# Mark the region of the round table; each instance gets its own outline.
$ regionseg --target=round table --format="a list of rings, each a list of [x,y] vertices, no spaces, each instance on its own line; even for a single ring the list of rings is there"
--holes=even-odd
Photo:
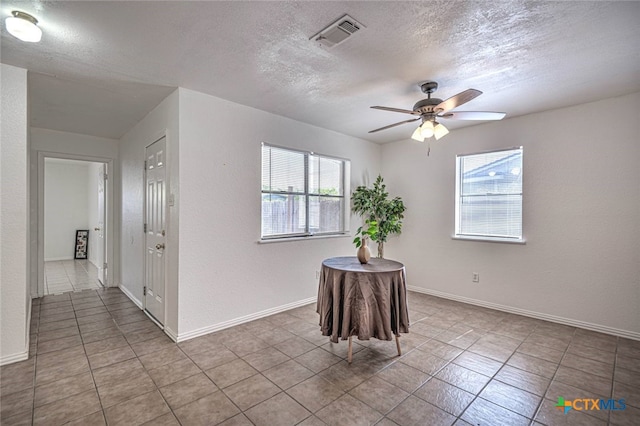
[[[352,336],[356,336],[360,340],[368,340],[372,337],[382,340],[391,340],[395,336],[398,354],[402,355],[398,337],[400,333],[408,333],[409,323],[406,295],[406,277],[405,268],[402,263],[387,259],[373,258],[366,264],[360,264],[356,256],[328,258],[322,262],[318,293],[317,310],[320,316],[320,323],[322,334],[330,337],[331,342],[337,343],[339,339],[349,340],[348,362],[352,361]]]

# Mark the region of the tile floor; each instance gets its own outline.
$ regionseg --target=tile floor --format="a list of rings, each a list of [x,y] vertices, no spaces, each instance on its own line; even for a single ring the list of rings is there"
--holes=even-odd
[[[104,425],[321,425],[603,425],[640,425],[640,342],[500,312],[410,292],[409,297],[411,332],[401,337],[403,357],[397,357],[394,342],[354,342],[354,362],[350,365],[345,361],[347,343],[332,344],[319,333],[314,305],[309,305],[178,344],[171,342],[119,289],[102,289],[48,296],[33,301],[31,355],[29,360],[1,367],[1,425]],[[566,414],[555,408],[559,395],[568,400],[580,398],[625,399],[626,410],[570,411]]]
[[[87,260],[65,260],[63,261],[51,261],[45,262],[45,295],[61,294],[61,293],[91,289],[96,290],[103,287],[98,280],[98,270],[92,263]]]

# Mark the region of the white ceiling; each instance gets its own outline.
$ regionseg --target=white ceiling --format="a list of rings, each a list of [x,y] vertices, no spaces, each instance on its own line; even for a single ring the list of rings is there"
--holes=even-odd
[[[373,104],[408,109],[424,97],[417,84],[432,79],[441,85],[435,97],[444,99],[471,87],[485,93],[457,110],[505,111],[509,117],[640,91],[640,2],[507,1],[343,2],[332,1],[310,2],[188,2],[16,1],[3,0],[1,10],[3,17],[18,9],[38,17],[43,33],[42,43],[28,45],[11,37],[2,25],[0,61],[30,70],[31,122],[33,126],[118,139],[177,86],[202,92],[335,131],[381,143],[408,138],[415,126],[408,124],[370,135],[369,130],[410,118],[403,114],[369,109]],[[346,13],[367,27],[332,49],[321,47],[309,38]],[[446,121],[449,128],[478,123]],[[614,111],[603,111],[603,118]]]

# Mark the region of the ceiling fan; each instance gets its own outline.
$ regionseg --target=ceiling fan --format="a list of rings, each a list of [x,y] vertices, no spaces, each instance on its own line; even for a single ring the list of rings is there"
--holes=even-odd
[[[433,136],[437,140],[449,133],[448,129],[435,119],[472,120],[500,120],[505,117],[506,113],[500,112],[486,112],[470,111],[450,112],[451,110],[472,100],[483,93],[475,89],[469,89],[459,93],[443,101],[437,98],[431,98],[431,94],[438,88],[438,82],[429,81],[420,85],[422,92],[428,95],[427,99],[420,100],[413,106],[413,110],[410,110],[379,106],[373,106],[370,108],[388,111],[410,114],[418,117],[392,124],[370,131],[372,133],[391,128],[403,124],[422,120],[422,124],[414,131],[411,138],[418,141],[422,141]]]

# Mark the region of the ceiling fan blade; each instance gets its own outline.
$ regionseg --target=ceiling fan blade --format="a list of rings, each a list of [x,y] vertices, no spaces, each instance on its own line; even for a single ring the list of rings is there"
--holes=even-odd
[[[367,133],[374,133],[383,130],[387,129],[403,124],[413,122],[421,119],[419,118],[414,118],[416,119],[412,119],[403,121],[389,125],[373,130],[372,130]]]
[[[402,109],[388,107],[378,106],[371,106],[372,109],[376,109],[388,111],[395,112],[405,113],[415,115],[420,115],[420,113],[415,111]]]
[[[479,90],[473,89],[468,89],[455,95],[443,101],[434,108],[435,111],[446,112],[470,101],[483,93]]]
[[[462,120],[479,120],[483,121],[494,120],[500,120],[506,116],[506,113],[502,112],[487,112],[465,111],[458,112],[451,112],[443,114],[437,116],[445,119]]]

